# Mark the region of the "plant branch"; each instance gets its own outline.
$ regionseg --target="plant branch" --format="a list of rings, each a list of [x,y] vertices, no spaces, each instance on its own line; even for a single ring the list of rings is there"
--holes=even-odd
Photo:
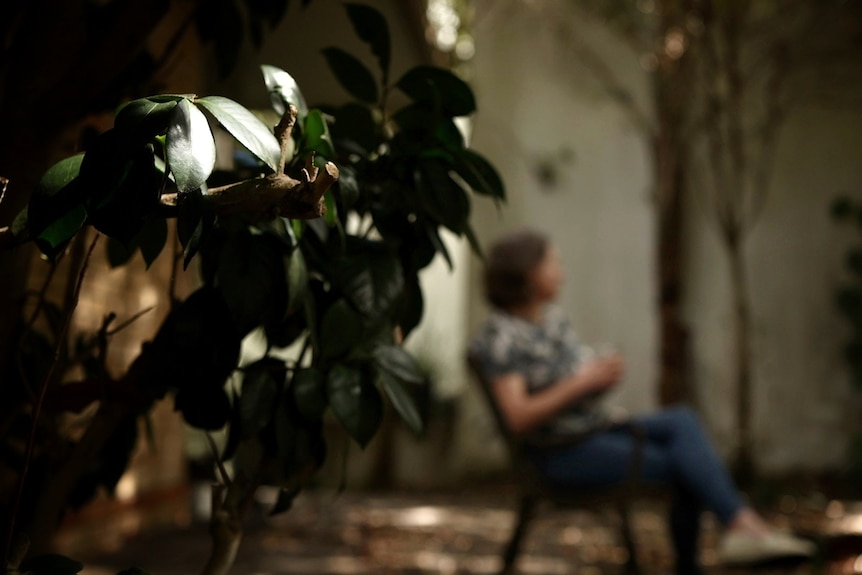
[[[227,575],[235,561],[243,533],[243,524],[254,500],[254,494],[259,484],[259,478],[251,476],[242,469],[255,469],[258,474],[264,463],[262,446],[247,441],[244,452],[249,455],[245,465],[238,466],[234,478],[227,486],[213,485],[212,512],[210,523],[210,533],[212,540],[212,550],[201,575]]]
[[[213,457],[219,471],[220,477],[223,485],[228,486],[231,482],[230,477],[223,463],[219,454],[218,449],[210,433],[208,432],[204,432]]]
[[[211,189],[204,197],[216,216],[238,214],[255,214],[261,217],[273,218],[279,216],[292,219],[314,219],[325,214],[326,210],[323,196],[325,192],[339,177],[338,167],[329,161],[315,178],[303,173],[303,181],[297,180],[284,174],[272,174],[259,178],[254,178]],[[163,214],[168,217],[176,216],[178,197],[176,193],[163,194],[160,199]]]
[[[281,154],[277,174],[280,175],[284,173],[284,168],[291,153],[292,143],[291,137],[297,116],[297,108],[290,103],[274,129],[274,134],[280,146]]]
[[[12,503],[12,509],[9,521],[7,537],[4,550],[2,568],[7,567],[15,536],[15,528],[31,459],[33,454],[39,418],[49,385],[52,379],[67,332],[80,294],[80,290],[89,265],[90,259],[101,235],[97,232],[91,243],[79,271],[74,290],[72,304],[67,313],[55,345],[52,360],[45,377],[32,412],[30,429],[21,470],[18,480],[15,498]]]

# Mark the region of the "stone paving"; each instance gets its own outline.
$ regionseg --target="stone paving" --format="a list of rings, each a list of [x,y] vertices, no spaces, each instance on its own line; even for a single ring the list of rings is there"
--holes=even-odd
[[[288,513],[269,519],[263,512],[250,521],[233,573],[244,575],[473,575],[497,573],[500,553],[513,525],[515,500],[509,492],[491,489],[467,492],[421,494],[313,493],[302,494]],[[614,515],[593,512],[548,510],[536,519],[527,537],[517,571],[523,575],[620,574],[627,554],[618,544]],[[193,524],[187,528],[142,535],[130,541],[116,554],[85,558],[85,575],[111,575],[134,564],[152,575],[188,575],[198,572],[207,554],[209,542],[205,524]],[[713,522],[706,518],[702,556],[709,575],[743,575],[751,572],[763,575],[848,575],[862,572],[862,551],[857,540],[844,538],[839,554],[835,545],[821,546],[829,556],[811,562],[764,566],[754,570],[729,570],[716,567],[714,549],[717,534]],[[634,529],[647,575],[671,573],[671,556],[660,503],[639,503],[634,514]],[[805,518],[803,513],[773,515],[775,521],[789,527]]]

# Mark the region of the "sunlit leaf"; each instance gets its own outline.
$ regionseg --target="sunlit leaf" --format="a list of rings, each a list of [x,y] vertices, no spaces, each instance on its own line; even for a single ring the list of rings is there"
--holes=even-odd
[[[332,47],[321,50],[330,68],[341,86],[354,97],[361,101],[372,103],[377,102],[379,96],[378,85],[372,74],[361,61],[351,54],[339,48]]]
[[[285,71],[270,65],[262,65],[261,70],[269,93],[273,108],[280,116],[284,114],[288,104],[293,104],[297,109],[298,121],[304,119],[308,113],[308,108],[303,95],[293,77]]]
[[[316,155],[320,156],[324,159],[331,159],[335,156],[334,148],[328,126],[324,116],[320,110],[311,110],[304,121],[304,134],[302,148],[303,152],[314,151]]]
[[[178,190],[182,193],[187,193],[200,188],[211,174],[215,164],[216,152],[214,139],[205,115],[188,101],[184,99],[179,102],[173,112],[166,139],[166,153],[168,166],[175,179]]]
[[[259,119],[247,109],[234,101],[220,96],[211,96],[197,99],[195,103],[203,107],[211,113],[221,124],[230,133],[244,146],[274,171],[278,170],[280,159],[280,147],[272,131]]]

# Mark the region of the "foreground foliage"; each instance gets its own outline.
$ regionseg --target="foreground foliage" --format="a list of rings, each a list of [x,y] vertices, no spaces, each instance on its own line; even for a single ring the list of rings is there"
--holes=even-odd
[[[416,432],[423,424],[413,397],[425,376],[400,343],[420,321],[424,304],[417,274],[439,253],[452,264],[440,234],[444,228],[477,244],[469,225],[470,191],[503,200],[503,186],[492,165],[466,145],[453,120],[476,110],[472,90],[456,76],[437,67],[414,67],[395,82],[389,83],[390,46],[387,25],[378,11],[348,3],[347,12],[358,36],[370,46],[380,65],[374,74],[352,55],[334,46],[323,51],[331,69],[355,101],[331,110],[309,109],[295,81],[273,65],[261,68],[280,122],[272,128],[238,103],[219,96],[158,95],[132,101],[119,108],[113,128],[97,137],[85,153],[59,162],[45,174],[29,204],[6,233],[14,244],[33,240],[48,259],[58,256],[90,226],[105,236],[109,262],[119,267],[140,256],[150,265],[170,243],[166,218],[176,218],[184,266],[199,265],[201,284],[186,300],[176,302],[164,323],[124,374],[113,378],[104,367],[104,345],[87,348],[84,379],[59,384],[51,354],[65,337],[69,317],[53,321],[53,333],[25,333],[21,369],[12,374],[16,417],[29,422],[31,441],[40,415],[53,417],[99,405],[83,436],[56,454],[30,448],[25,456],[31,465],[17,526],[25,533],[51,531],[63,509],[87,502],[101,485],[111,492],[127,466],[138,437],[138,421],[156,401],[170,395],[188,424],[206,431],[228,428],[228,442],[218,460],[234,462],[232,477],[223,470],[212,526],[214,549],[205,573],[223,573],[232,563],[254,491],[261,484],[280,486],[281,494],[273,512],[283,512],[327,456],[322,424],[330,412],[355,442],[365,447],[377,430],[388,402]],[[235,173],[215,171],[214,123],[230,133],[247,153]],[[11,570],[36,573],[77,573],[81,565],[60,556],[43,556],[24,562],[16,546],[9,554]],[[240,343],[251,334],[263,342],[261,355],[240,363]],[[391,90],[401,91],[410,102],[394,112],[387,107]],[[110,318],[94,339],[108,345]]]

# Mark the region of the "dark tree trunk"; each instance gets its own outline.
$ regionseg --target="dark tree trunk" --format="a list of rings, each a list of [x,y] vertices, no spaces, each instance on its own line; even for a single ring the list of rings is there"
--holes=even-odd
[[[660,405],[669,405],[690,400],[692,396],[688,380],[689,334],[683,317],[684,267],[684,207],[685,185],[681,168],[675,165],[669,184],[672,190],[667,203],[660,211],[657,221],[657,243],[658,295],[660,346],[660,365],[658,390]]]

